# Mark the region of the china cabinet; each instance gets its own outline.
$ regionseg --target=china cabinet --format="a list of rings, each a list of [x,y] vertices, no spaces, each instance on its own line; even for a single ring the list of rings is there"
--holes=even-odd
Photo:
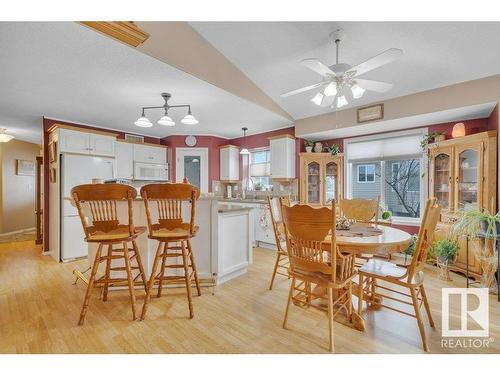
[[[343,155],[337,155],[333,156],[329,153],[300,153],[300,203],[315,206],[322,206],[331,204],[332,199],[340,200],[343,196]]]
[[[440,222],[437,227],[435,239],[445,238],[450,233],[451,227],[457,219],[457,210],[484,210],[492,213],[496,212],[497,180],[496,165],[497,131],[489,131],[481,133],[443,141],[429,145],[430,171],[429,170],[430,196],[436,198],[438,202],[443,208]],[[459,253],[452,269],[465,273],[467,260],[467,247],[469,254],[469,272],[472,277],[479,278],[482,272],[481,266],[476,257],[476,251],[481,245],[478,240],[459,238]]]

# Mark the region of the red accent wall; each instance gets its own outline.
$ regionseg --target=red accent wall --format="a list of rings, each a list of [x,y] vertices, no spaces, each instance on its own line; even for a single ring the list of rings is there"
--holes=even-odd
[[[209,178],[208,185],[209,191],[212,191],[212,180],[219,180],[220,176],[220,159],[219,146],[229,144],[229,140],[213,136],[196,136],[197,140],[197,143],[195,147],[208,148],[209,168],[208,174]],[[176,176],[176,148],[181,147],[186,147],[185,140],[186,135],[173,135],[161,139],[161,144],[168,146],[168,156],[170,179],[175,182]]]
[[[446,140],[452,138],[452,130],[454,125],[458,122],[464,122],[466,130],[466,135],[470,135],[489,130],[497,129],[491,120],[491,115],[490,118],[477,119],[436,124],[419,127],[411,128],[412,129],[416,129],[426,127],[428,128],[429,134],[435,132],[444,132],[446,136]],[[344,152],[343,148],[344,146],[344,139],[362,137],[370,135],[381,134],[386,134],[401,131],[403,130],[393,130],[395,131],[390,131],[378,133],[365,134],[359,136],[343,138],[339,138],[322,141],[324,145],[326,142],[329,146],[333,143],[337,144],[340,148],[340,152]],[[305,152],[305,148],[302,143],[301,150]]]

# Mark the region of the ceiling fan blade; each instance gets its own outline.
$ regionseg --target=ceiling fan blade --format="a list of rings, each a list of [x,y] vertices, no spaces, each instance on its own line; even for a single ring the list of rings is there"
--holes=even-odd
[[[337,96],[324,96],[322,101],[320,105],[322,107],[328,107],[332,105],[333,104],[336,97]]]
[[[355,81],[361,87],[367,90],[377,92],[383,93],[388,91],[392,89],[393,85],[394,84],[383,82],[370,80],[360,79],[357,78]]]
[[[312,70],[320,75],[324,77],[329,75],[331,76],[335,76],[335,73],[328,67],[315,58],[309,58],[301,61],[301,64],[306,67]]]
[[[355,72],[354,77],[361,75],[369,71],[373,70],[391,62],[402,56],[403,52],[401,49],[391,48],[368,60],[348,70],[348,72]]]
[[[284,98],[298,94],[304,92],[320,87],[325,84],[325,82],[321,82],[315,84],[297,89],[281,94],[280,97]]]

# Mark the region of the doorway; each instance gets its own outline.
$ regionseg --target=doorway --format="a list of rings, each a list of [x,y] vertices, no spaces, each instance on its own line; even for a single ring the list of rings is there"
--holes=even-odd
[[[201,193],[208,193],[208,148],[176,148],[176,182],[181,182],[186,176],[191,184],[199,188]]]

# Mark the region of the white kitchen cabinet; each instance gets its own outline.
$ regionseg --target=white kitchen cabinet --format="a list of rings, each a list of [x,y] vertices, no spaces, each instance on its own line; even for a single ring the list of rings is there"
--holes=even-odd
[[[221,146],[220,151],[220,181],[239,181],[239,147],[231,145],[227,145],[225,146]]]
[[[148,163],[161,164],[167,164],[167,155],[166,148],[164,147],[151,146],[139,144],[133,144],[133,160],[136,162]]]
[[[115,161],[116,169],[116,177],[126,179],[133,179],[134,175],[134,168],[133,164],[134,156],[134,145],[129,143],[123,142],[116,142],[115,147],[115,153],[116,163]]]
[[[295,146],[295,137],[288,135],[278,136],[269,138],[270,142],[271,176],[272,179],[291,179],[295,178],[295,163],[296,159]]]
[[[114,136],[110,136],[65,129],[60,129],[58,138],[59,140],[59,148],[61,152],[68,152],[104,156],[114,156],[114,148],[115,138]]]

